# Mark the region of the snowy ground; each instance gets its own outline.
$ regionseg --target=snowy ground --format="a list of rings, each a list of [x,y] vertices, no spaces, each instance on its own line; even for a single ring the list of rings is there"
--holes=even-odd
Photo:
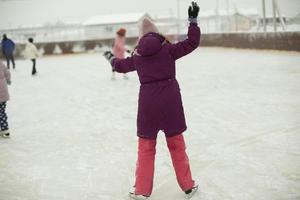
[[[130,74],[130,80],[124,80],[120,74],[115,82],[110,80],[110,68],[99,52],[95,54],[45,57],[39,59],[37,65],[39,73],[35,78],[30,76],[31,65],[30,61],[17,61],[17,71],[12,71],[11,99],[7,108],[12,135],[11,139],[0,139],[0,200],[124,200],[133,183],[136,155],[136,146],[135,125],[139,84],[135,73]],[[188,126],[186,141],[194,179],[200,183],[200,191],[194,199],[199,200],[300,200],[300,53],[209,48],[202,48],[178,62],[178,77],[181,87]],[[177,185],[163,133],[159,135],[157,148],[155,182],[152,200],[183,200],[184,196]]]

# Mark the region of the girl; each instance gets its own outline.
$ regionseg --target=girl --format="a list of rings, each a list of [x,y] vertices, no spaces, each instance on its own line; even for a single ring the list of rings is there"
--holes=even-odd
[[[33,43],[33,38],[29,38],[25,48],[25,56],[26,58],[31,60],[33,64],[32,71],[32,73],[30,74],[35,75],[37,73],[36,66],[36,59],[38,56],[38,52],[36,47]]]
[[[126,29],[122,28],[120,28],[116,33],[116,37],[114,42],[113,49],[112,51],[116,58],[124,59],[125,57],[125,51],[129,52],[128,51],[125,47],[125,43]],[[116,71],[112,70],[112,80],[115,80],[115,72]],[[125,72],[124,75],[124,79],[128,79],[128,77]]]
[[[0,125],[1,129],[0,132],[0,136],[7,137],[9,137],[10,136],[8,124],[7,119],[7,115],[5,110],[6,108],[6,103],[9,99],[9,95],[8,91],[7,84],[9,85],[11,84],[10,73],[9,71],[4,64],[0,61]]]
[[[179,85],[175,76],[175,61],[180,58],[190,53],[199,46],[200,36],[200,30],[197,24],[197,18],[199,11],[198,5],[193,1],[188,11],[190,24],[188,31],[188,38],[185,40],[176,44],[169,43],[163,36],[159,34],[154,24],[148,19],[143,20],[141,31],[142,36],[139,41],[133,56],[123,59],[115,58],[113,54],[107,51],[104,55],[110,61],[114,70],[121,73],[124,73],[136,70],[141,84],[139,95],[137,121],[138,149],[138,156],[136,170],[135,191],[129,195],[133,199],[147,199],[152,194],[154,170],[155,150],[157,134],[161,129],[165,134],[168,148],[170,152],[178,183],[181,188],[185,193],[187,198],[191,198],[198,188],[198,186],[192,178],[188,157],[185,150],[186,148],[182,133],[186,130],[186,126]]]

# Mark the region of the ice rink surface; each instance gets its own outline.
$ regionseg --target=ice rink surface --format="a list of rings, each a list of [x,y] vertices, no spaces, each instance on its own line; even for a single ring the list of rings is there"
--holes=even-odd
[[[17,61],[17,70],[12,71],[12,84],[9,88],[11,96],[7,109],[12,139],[0,139],[0,200],[124,200],[133,184],[136,156],[137,152],[136,123],[137,100],[139,84],[135,71],[129,75],[129,80],[125,80],[119,74],[116,81],[112,81],[109,65],[100,53],[85,54],[39,58],[37,62],[38,75],[34,78],[30,76],[31,62],[26,60]],[[188,127],[185,136],[194,179],[200,184],[200,190],[193,200],[300,200],[300,53],[243,50],[214,48],[201,48],[177,62],[177,77],[180,84]],[[185,197],[178,187],[163,133],[158,136],[154,190],[150,200],[181,200]]]

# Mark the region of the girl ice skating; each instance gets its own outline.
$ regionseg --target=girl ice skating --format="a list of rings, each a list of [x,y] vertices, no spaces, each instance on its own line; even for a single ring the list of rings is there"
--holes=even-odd
[[[184,138],[182,133],[186,130],[186,126],[179,85],[176,79],[175,66],[175,61],[180,58],[190,53],[199,46],[200,36],[200,29],[197,24],[197,19],[199,8],[194,1],[188,10],[190,24],[188,30],[188,38],[184,41],[172,44],[167,41],[164,36],[159,34],[155,25],[148,19],[143,20],[141,28],[141,37],[133,55],[125,59],[118,59],[110,52],[106,52],[105,56],[111,63],[114,70],[120,73],[124,73],[136,70],[141,84],[140,87],[138,104],[137,125],[138,145],[138,156],[136,168],[135,191],[129,195],[133,199],[148,199],[152,192],[153,186],[154,168],[156,141],[157,135],[160,130],[164,132],[166,137],[168,148],[170,152],[177,180],[180,187],[185,194],[187,198],[191,198],[198,188],[198,186],[192,178],[188,157],[185,150],[185,145]]]
[[[125,47],[126,31],[126,29],[122,28],[121,28],[116,32],[116,36],[113,47],[113,53],[116,58],[124,59],[125,57],[125,53],[126,51],[128,52]],[[112,80],[115,80],[115,72],[116,71],[112,70]],[[128,77],[125,72],[124,74],[124,78],[127,79],[128,79]]]
[[[7,84],[11,84],[10,73],[9,71],[1,61],[0,62],[0,125],[1,129],[0,132],[0,136],[7,137],[9,137],[10,136],[8,124],[7,120],[6,107],[6,103],[9,99],[9,95],[8,91]]]

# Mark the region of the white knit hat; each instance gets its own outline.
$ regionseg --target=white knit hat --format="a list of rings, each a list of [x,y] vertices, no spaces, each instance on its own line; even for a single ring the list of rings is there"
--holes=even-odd
[[[159,32],[157,28],[153,22],[148,18],[144,18],[141,24],[140,25],[140,37],[141,37],[146,34],[152,32],[158,33]]]

